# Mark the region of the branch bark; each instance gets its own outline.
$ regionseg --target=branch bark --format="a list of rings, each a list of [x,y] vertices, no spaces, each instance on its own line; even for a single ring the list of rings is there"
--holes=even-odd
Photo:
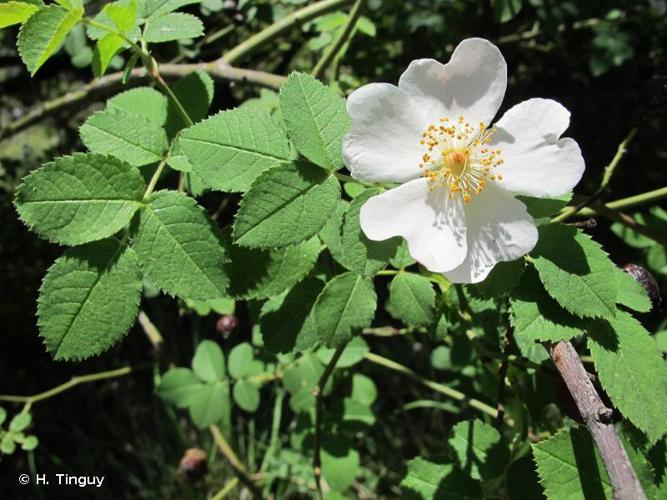
[[[639,482],[625,450],[615,430],[611,417],[612,410],[605,406],[589,378],[576,351],[570,342],[562,341],[547,348],[551,357],[567,386],[575,402],[584,421],[590,432],[601,455],[613,488],[613,499],[618,500],[646,500],[645,494]]]
[[[131,72],[131,76],[125,85],[122,81],[123,72],[113,73],[100,78],[64,95],[37,105],[26,114],[0,130],[0,140],[10,137],[33,125],[43,119],[68,109],[75,109],[83,107],[87,103],[107,98],[121,89],[128,89],[152,80],[144,68],[137,68]],[[208,63],[182,64],[166,64],[160,65],[160,73],[166,80],[174,80],[197,70],[205,71],[216,81],[254,84],[264,87],[276,89],[281,85],[285,78],[279,75],[234,67],[219,59]]]

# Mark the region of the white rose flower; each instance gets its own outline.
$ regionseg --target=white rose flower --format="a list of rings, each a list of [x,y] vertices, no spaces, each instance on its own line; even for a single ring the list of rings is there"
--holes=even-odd
[[[496,46],[484,39],[473,38],[462,41],[445,65],[431,59],[414,60],[400,78],[398,87],[383,82],[364,85],[349,96],[347,106],[352,126],[343,143],[344,159],[354,178],[364,181],[402,183],[397,187],[371,198],[363,205],[360,216],[361,226],[368,239],[381,241],[399,235],[406,239],[411,256],[432,272],[441,272],[452,282],[473,283],[483,281],[497,262],[516,259],[530,252],[537,242],[537,229],[525,206],[513,196],[518,194],[536,197],[552,197],[564,194],[578,184],[584,169],[584,161],[577,143],[571,138],[559,138],[569,125],[570,113],[561,104],[549,99],[533,98],[514,106],[493,126],[489,127],[501,104],[507,84],[506,62]]]

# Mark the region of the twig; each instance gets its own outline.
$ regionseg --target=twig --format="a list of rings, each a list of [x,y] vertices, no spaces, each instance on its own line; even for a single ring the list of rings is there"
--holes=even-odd
[[[567,386],[585,423],[588,428],[601,455],[612,485],[614,500],[646,500],[645,495],[615,429],[610,417],[612,410],[606,407],[588,377],[581,361],[576,351],[570,342],[562,341],[553,345],[548,349],[551,357]]]
[[[604,204],[604,207],[613,210],[627,209],[653,202],[667,197],[667,186],[657,189],[614,201]],[[594,208],[587,207],[578,211],[577,216],[586,217],[590,217],[598,214]],[[569,211],[572,207],[565,207],[561,210],[561,214]]]
[[[651,228],[639,223],[633,218],[625,213],[613,210],[603,204],[598,202],[598,203],[593,204],[593,209],[601,215],[615,222],[617,222],[629,228],[633,231],[661,244],[667,246],[667,234],[662,231],[656,231]]]
[[[351,39],[358,20],[360,16],[364,4],[364,0],[356,0],[349,13],[347,23],[337,38],[333,43],[324,53],[311,73],[314,78],[321,79],[324,73],[328,67],[348,40]]]
[[[333,371],[337,363],[344,351],[347,343],[341,343],[336,349],[330,361],[326,366],[315,387],[313,393],[316,399],[315,406],[315,413],[313,453],[313,469],[319,498],[323,497],[321,482],[321,437],[323,393],[327,382]]]
[[[95,381],[128,375],[133,369],[129,367],[124,367],[118,369],[74,377],[69,381],[59,385],[49,390],[30,396],[0,395],[0,401],[23,403],[30,404],[47,399],[66,391],[78,385]]]
[[[46,118],[64,110],[80,107],[84,104],[107,98],[121,89],[128,89],[152,80],[144,68],[136,68],[130,74],[130,78],[127,84],[123,84],[123,72],[109,74],[64,95],[37,105],[24,115],[0,130],[0,139],[8,138]],[[259,71],[236,68],[218,59],[214,62],[191,64],[164,64],[160,66],[160,73],[165,80],[172,80],[180,78],[198,70],[207,72],[214,80],[228,82],[249,83],[269,88],[276,89],[283,83],[285,77]]]
[[[486,414],[495,419],[498,415],[497,409],[474,398],[470,398],[463,393],[457,390],[424,378],[408,368],[394,361],[370,352],[367,352],[364,356],[367,360],[374,363],[401,373],[433,390],[453,399],[464,403]],[[511,423],[507,418],[506,423]]]
[[[322,0],[298,10],[290,14],[249,38],[230,50],[222,57],[222,61],[229,64],[235,63],[251,55],[293,27],[304,23],[322,15],[332,11],[346,4],[350,0]]]
[[[261,492],[254,482],[248,474],[245,467],[227,441],[217,425],[211,425],[209,428],[211,434],[216,444],[231,466],[233,468],[239,479],[252,493],[257,498],[261,498]]]
[[[161,345],[163,342],[163,338],[159,330],[153,323],[143,310],[139,312],[138,321],[144,332],[149,340],[155,351],[159,350]]]
[[[628,149],[629,144],[633,140],[637,133],[637,128],[634,126],[618,146],[615,154],[610,163],[605,167],[602,180],[596,192],[581,203],[573,207],[569,207],[563,212],[553,219],[556,222],[561,222],[580,212],[584,208],[590,205],[599,199],[601,195],[605,192],[610,181],[617,168]]]

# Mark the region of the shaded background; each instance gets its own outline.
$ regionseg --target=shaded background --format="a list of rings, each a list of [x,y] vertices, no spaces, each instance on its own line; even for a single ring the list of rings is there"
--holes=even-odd
[[[244,310],[239,311],[241,327],[225,341],[215,330],[216,316],[181,315],[175,301],[161,297],[143,299],[143,307],[164,335],[165,344],[158,356],[140,328],[135,325],[124,342],[101,357],[77,364],[52,361],[46,354],[36,328],[36,299],[42,275],[63,249],[38,239],[19,222],[12,205],[13,190],[23,175],[53,157],[83,149],[76,128],[101,102],[57,115],[0,144],[0,394],[33,394],[68,380],[71,376],[130,365],[136,369],[130,376],[80,387],[35,405],[33,431],[41,441],[35,453],[16,452],[12,457],[0,457],[0,498],[199,498],[221,486],[229,472],[213,460],[209,476],[194,487],[180,477],[176,468],[185,448],[195,446],[211,450],[210,437],[193,429],[181,413],[164,404],[154,395],[153,374],[172,364],[187,365],[198,342],[205,337],[221,342],[225,350],[250,338],[251,325]],[[446,62],[454,46],[464,37],[481,36],[496,42],[507,59],[510,79],[503,110],[527,98],[537,96],[557,99],[573,112],[568,135],[578,140],[588,165],[577,193],[593,194],[620,141],[636,125],[639,131],[611,184],[607,199],[621,198],[667,185],[666,107],[667,101],[667,24],[665,1],[435,0],[368,0],[365,15],[374,25],[356,34],[341,63],[339,85],[345,93],[368,81],[395,82],[411,60],[429,56]],[[376,403],[378,422],[360,445],[363,466],[381,477],[377,493],[381,497],[396,497],[405,459],[418,454],[438,451],[438,439],[449,425],[438,410],[400,411],[405,403],[430,393],[391,374],[361,364],[361,369],[376,381],[381,396]],[[64,48],[31,80],[14,49],[17,30],[0,30],[0,128],[35,106],[91,80],[86,43],[72,35]],[[240,1],[207,0],[185,9],[203,16],[207,34],[228,28],[220,40],[199,47],[175,43],[158,46],[157,59],[164,62],[179,56],[184,61],[211,60],[306,1]],[[291,69],[309,70],[331,37],[325,22],[311,22],[297,28],[241,65],[285,75]],[[428,362],[435,340],[416,342],[398,338],[370,340],[372,349],[412,367],[433,380],[442,376]],[[17,475],[31,471],[43,473],[102,474],[107,476],[102,490],[20,488]],[[609,223],[601,219],[592,233],[619,266],[632,261],[646,266],[647,249],[629,247],[609,230]],[[251,86],[218,84],[212,111],[234,107],[259,91]],[[248,420],[253,418],[258,440],[264,439],[270,425],[270,408],[262,406],[256,415],[234,414],[234,422],[240,442],[247,442]],[[650,329],[665,328],[662,310],[645,319]],[[208,193],[200,201],[213,212],[221,200],[218,195]],[[98,12],[104,2],[88,2],[87,12]],[[655,273],[664,289],[666,275]],[[3,406],[13,413],[20,407],[7,404]]]

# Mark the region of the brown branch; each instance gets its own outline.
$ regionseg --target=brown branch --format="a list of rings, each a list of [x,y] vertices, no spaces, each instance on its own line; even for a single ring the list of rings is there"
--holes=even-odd
[[[57,113],[70,109],[77,109],[91,102],[104,99],[122,89],[129,89],[151,80],[144,68],[137,68],[131,72],[129,80],[124,85],[122,72],[113,73],[95,80],[75,90],[51,100],[37,105],[26,114],[0,130],[0,140],[10,137],[44,119]],[[174,80],[197,70],[206,71],[214,80],[224,82],[248,83],[270,88],[277,88],[281,85],[285,78],[279,75],[259,71],[236,68],[219,59],[213,62],[189,64],[164,64],[159,66],[160,73],[166,80]]]
[[[615,430],[611,417],[612,410],[605,406],[590,380],[576,351],[570,342],[562,341],[553,345],[548,349],[551,357],[567,386],[585,423],[589,430],[601,455],[611,482],[614,500],[647,500],[645,495],[630,462],[627,454]]]

